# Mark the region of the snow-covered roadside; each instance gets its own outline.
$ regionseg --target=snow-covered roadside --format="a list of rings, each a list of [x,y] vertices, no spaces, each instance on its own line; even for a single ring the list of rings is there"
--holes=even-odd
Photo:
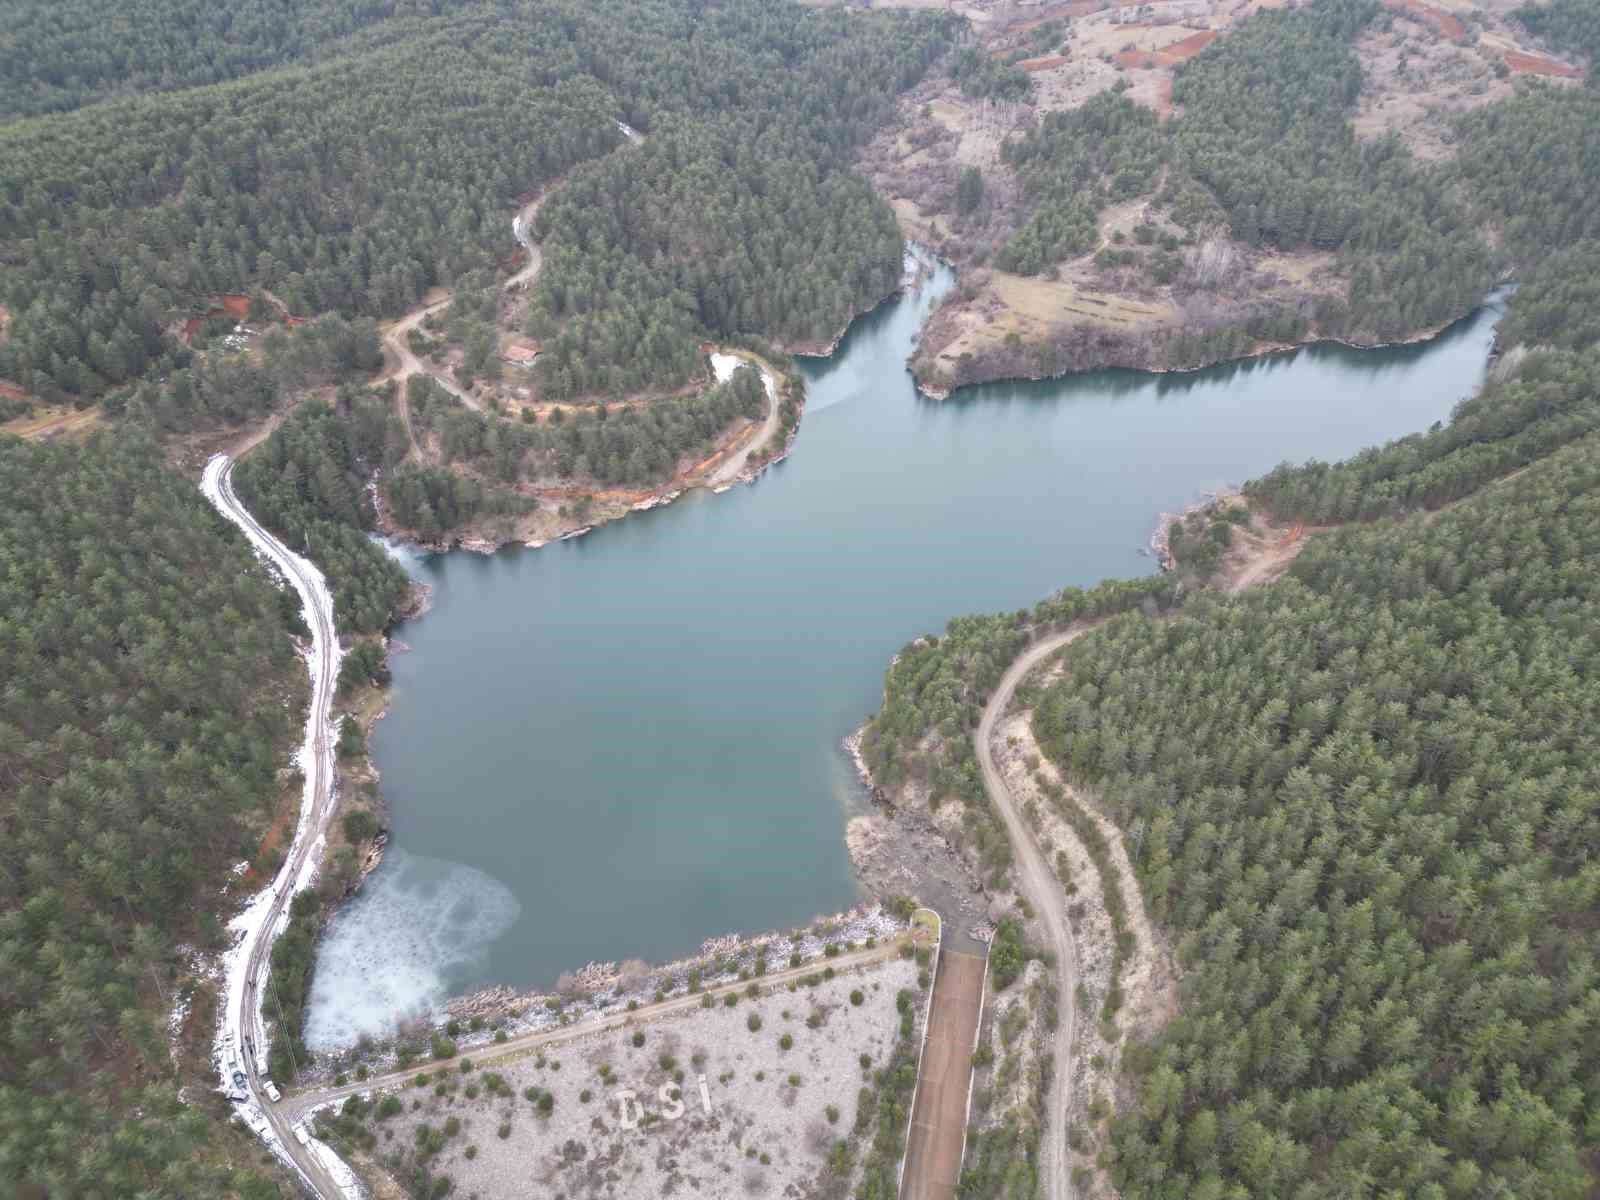
[[[270,886],[251,898],[229,927],[236,940],[222,958],[224,991],[213,1051],[222,1091],[233,1099],[237,1113],[284,1163],[292,1168],[318,1196],[328,1193],[308,1171],[302,1153],[284,1136],[289,1126],[271,1113],[261,1096],[267,1085],[267,1042],[261,986],[267,979],[269,945],[287,927],[292,896],[314,883],[332,809],[337,733],[331,724],[331,706],[341,653],[336,639],[333,600],[325,578],[316,566],[289,550],[258,525],[233,493],[231,481],[232,458],[218,454],[206,464],[200,490],[224,517],[240,527],[260,557],[298,592],[311,638],[305,652],[313,689],[304,742],[294,758],[306,781],[294,834],[283,864]],[[362,1193],[347,1167],[331,1168],[327,1152],[318,1149],[311,1170],[334,1182],[341,1195],[359,1197]],[[235,1071],[244,1074],[248,1085],[241,1090],[234,1078]]]

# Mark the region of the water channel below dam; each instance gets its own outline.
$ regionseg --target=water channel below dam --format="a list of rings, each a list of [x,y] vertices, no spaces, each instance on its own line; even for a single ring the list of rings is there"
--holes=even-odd
[[[1334,459],[1439,421],[1480,384],[1500,307],[1493,302],[1428,343],[1365,352],[1324,346],[1184,375],[1101,372],[1046,382],[984,385],[939,403],[919,396],[904,366],[920,323],[953,278],[943,271],[859,320],[832,358],[804,361],[810,399],[792,455],[752,484],[715,497],[703,491],[544,549],[422,556],[409,565],[434,591],[431,611],[399,629],[391,708],[372,739],[393,821],[390,854],[320,944],[307,1033],[313,1048],[333,1048],[456,994],[493,984],[539,987],[592,960],[680,958],[712,935],[797,925],[858,900],[842,830],[865,802],[839,741],[877,707],[887,660],[906,642],[963,614],[1027,607],[1058,588],[1154,571],[1143,550],[1157,515],[1289,460]]]

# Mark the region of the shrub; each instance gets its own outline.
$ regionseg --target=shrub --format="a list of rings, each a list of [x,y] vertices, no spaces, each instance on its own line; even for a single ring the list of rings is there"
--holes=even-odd
[[[752,1033],[757,1032],[762,1028],[762,1019],[758,1013],[752,1012],[747,1016],[747,1027]]]
[[[990,947],[989,960],[996,990],[1005,990],[1021,973],[1026,964],[1028,956],[1022,940],[1021,927],[1015,920],[1008,918],[1000,921],[997,927]]]
[[[376,1115],[378,1119],[386,1119],[400,1113],[404,1106],[397,1096],[387,1095],[380,1102],[377,1108]]]
[[[737,1005],[739,998],[738,994],[734,992],[728,992],[723,999],[724,1006],[730,1008]]]
[[[860,989],[854,989],[850,994],[850,1002],[853,1006],[860,1007],[864,1002],[864,992]]]
[[[508,1122],[502,1122],[499,1126],[497,1132],[499,1137],[503,1140],[508,1139],[511,1133],[511,1124]]]
[[[840,1109],[835,1104],[828,1104],[825,1109],[825,1117],[830,1124],[837,1123],[840,1116]]]
[[[793,1047],[793,1039],[792,1035],[788,1033],[784,1033],[778,1040],[778,1044],[781,1050],[787,1051]]]
[[[632,1045],[637,1048],[643,1046],[645,1042],[645,1034],[641,1031],[636,1031],[632,1037]]]

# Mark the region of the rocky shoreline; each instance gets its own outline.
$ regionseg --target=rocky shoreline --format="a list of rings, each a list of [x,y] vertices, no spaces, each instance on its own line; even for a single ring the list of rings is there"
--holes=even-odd
[[[1162,512],[1158,514],[1154,529],[1148,541],[1148,550],[1163,571],[1172,571],[1176,564],[1170,550],[1170,528],[1173,523],[1181,523],[1193,514],[1212,510],[1223,503],[1241,497],[1242,493],[1237,488],[1226,488],[1202,493],[1201,498],[1176,513]]]
[[[955,949],[981,950],[992,934],[994,915],[991,897],[938,820],[920,804],[896,804],[873,778],[861,746],[867,723],[844,738],[842,744],[877,811],[856,815],[846,823],[845,842],[856,878],[862,887],[878,897],[909,896],[942,914],[947,945]]]

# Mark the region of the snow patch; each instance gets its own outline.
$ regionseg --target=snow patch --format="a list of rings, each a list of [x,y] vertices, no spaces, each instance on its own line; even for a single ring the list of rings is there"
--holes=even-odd
[[[491,943],[515,923],[522,907],[508,888],[480,869],[390,849],[382,866],[327,931],[318,955],[308,1007],[305,1042],[315,1053],[344,1049],[364,1035],[377,1037],[392,1034],[402,1019],[440,1014],[451,993],[451,980],[479,962]]]

